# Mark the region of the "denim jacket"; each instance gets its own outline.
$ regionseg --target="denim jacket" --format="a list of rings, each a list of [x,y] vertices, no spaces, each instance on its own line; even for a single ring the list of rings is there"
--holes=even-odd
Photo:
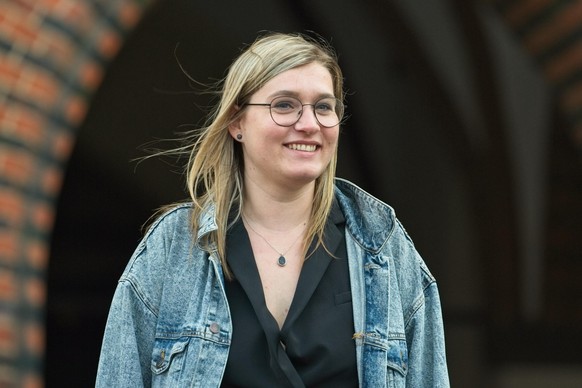
[[[195,239],[191,229],[189,204],[175,207],[155,222],[137,248],[121,277],[113,299],[105,331],[96,382],[96,387],[219,387],[227,363],[232,327],[221,265],[214,253],[201,249],[198,242],[216,227],[212,206],[203,214]],[[440,302],[436,282],[390,207],[345,180],[336,179],[336,197],[346,220],[346,240],[351,284],[359,382],[361,387],[449,387]]]

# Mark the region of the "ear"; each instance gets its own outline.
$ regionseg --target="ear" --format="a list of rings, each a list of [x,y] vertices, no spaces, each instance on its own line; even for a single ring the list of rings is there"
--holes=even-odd
[[[228,130],[232,138],[238,141],[237,136],[237,135],[242,133],[241,129],[240,128],[240,121],[238,118],[236,121],[232,123],[228,126]]]
[[[230,124],[229,123],[228,130],[229,132],[231,137],[236,141],[240,141],[241,140],[237,139],[237,135],[242,134],[241,121],[241,116],[239,116],[239,117]],[[237,111],[240,109],[237,105],[233,108]]]

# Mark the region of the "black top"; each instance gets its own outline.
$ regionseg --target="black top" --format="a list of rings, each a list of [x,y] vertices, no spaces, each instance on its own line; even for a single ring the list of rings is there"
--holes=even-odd
[[[350,283],[344,232],[345,220],[338,205],[334,204],[330,217],[325,228],[325,244],[335,257],[331,257],[321,246],[304,263],[290,309],[281,330],[276,321],[267,308],[258,271],[246,229],[240,220],[231,228],[227,236],[227,260],[234,276],[234,280],[224,282],[233,324],[233,335],[222,387],[358,387],[355,344],[352,338],[354,331]]]

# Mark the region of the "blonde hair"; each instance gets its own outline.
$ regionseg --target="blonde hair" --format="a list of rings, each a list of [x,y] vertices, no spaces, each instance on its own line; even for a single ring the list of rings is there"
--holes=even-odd
[[[195,234],[198,229],[200,217],[209,204],[214,204],[217,230],[210,233],[202,244],[203,248],[216,250],[226,276],[231,277],[226,260],[226,234],[231,222],[240,217],[243,203],[243,177],[242,150],[229,134],[228,127],[241,115],[243,110],[237,108],[244,105],[256,91],[277,75],[294,68],[315,62],[324,66],[331,74],[335,96],[343,101],[343,78],[335,53],[331,47],[321,39],[317,39],[298,34],[271,33],[260,37],[242,53],[231,65],[226,76],[218,85],[219,101],[210,115],[204,127],[200,129],[193,144],[187,166],[187,186],[193,205],[192,226]],[[314,201],[303,244],[304,254],[307,255],[310,244],[315,236],[318,245],[323,244],[324,228],[332,206],[334,195],[334,181],[337,159],[337,148],[329,164],[321,176],[315,180]],[[234,210],[234,220],[228,218]]]

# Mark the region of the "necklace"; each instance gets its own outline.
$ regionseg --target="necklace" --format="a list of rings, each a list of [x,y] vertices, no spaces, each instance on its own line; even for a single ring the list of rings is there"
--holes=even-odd
[[[296,243],[302,235],[304,231],[297,236],[293,242],[287,249],[284,253],[279,252],[279,250],[274,247],[267,239],[254,229],[246,216],[244,216],[243,219],[253,232],[257,235],[272,249],[279,255],[277,262],[278,266],[283,267],[286,265],[287,261],[285,256],[291,249]]]

